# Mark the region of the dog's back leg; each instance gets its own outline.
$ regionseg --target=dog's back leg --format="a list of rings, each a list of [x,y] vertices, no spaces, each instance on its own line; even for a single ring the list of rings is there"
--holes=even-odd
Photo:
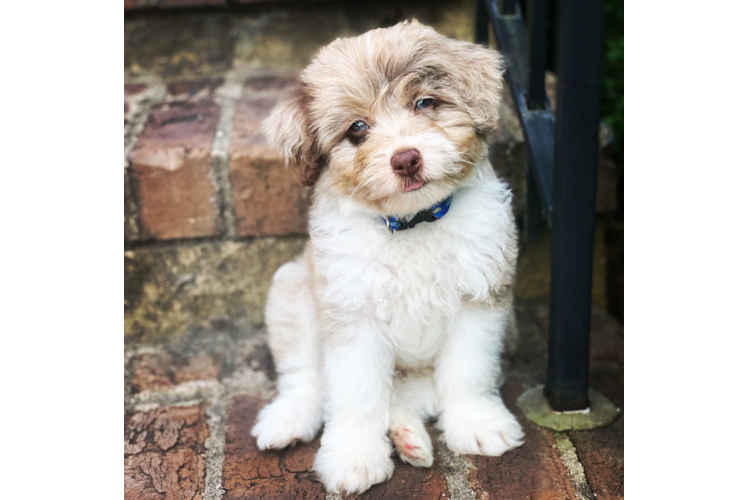
[[[278,374],[278,395],[271,404],[262,409],[252,432],[260,449],[282,448],[298,441],[311,441],[321,428],[323,417],[323,390],[320,366],[319,328],[313,294],[311,272],[308,261],[302,259],[285,264],[275,273],[268,297],[266,316],[270,347]]]
[[[401,370],[395,377],[390,406],[390,415],[389,434],[401,460],[419,467],[430,467],[433,462],[433,449],[430,437],[424,425],[424,421],[436,414],[436,391],[433,379],[433,369],[426,373],[410,373]]]

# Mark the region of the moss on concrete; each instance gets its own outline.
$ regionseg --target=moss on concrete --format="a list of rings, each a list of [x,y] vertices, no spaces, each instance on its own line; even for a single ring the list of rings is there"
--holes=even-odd
[[[539,386],[526,391],[518,398],[517,403],[528,419],[543,427],[547,427],[557,431],[582,430],[588,430],[609,425],[616,419],[620,412],[605,396],[593,389],[589,389],[590,410],[585,413],[556,413],[550,406],[543,393],[543,387]]]
[[[186,244],[163,244],[125,251],[125,339],[127,343],[158,343],[178,341],[192,330],[221,331],[238,335],[262,323],[265,299],[273,274],[278,267],[301,253],[307,237],[286,237],[282,238],[263,238],[239,241],[221,241]]]

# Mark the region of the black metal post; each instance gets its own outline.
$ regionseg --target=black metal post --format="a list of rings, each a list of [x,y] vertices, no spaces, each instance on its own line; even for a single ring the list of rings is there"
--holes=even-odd
[[[475,0],[476,7],[475,9],[474,32],[474,43],[486,46],[489,46],[489,31],[488,14],[484,0]]]
[[[516,0],[498,0],[499,7],[499,11],[502,15],[507,16],[515,14],[516,10]]]
[[[528,109],[543,109],[546,104],[545,85],[546,51],[547,30],[546,26],[547,16],[547,7],[546,0],[528,0],[528,32],[529,54],[529,77],[527,101]]]
[[[545,394],[553,408],[558,411],[584,410],[589,405],[587,392],[588,376],[589,338],[596,181],[598,146],[600,76],[603,42],[603,5],[601,0],[584,0],[570,1],[558,0],[557,65],[558,76],[553,195],[552,269],[549,344],[549,362]]]
[[[526,187],[525,194],[525,203],[522,221],[522,235],[525,242],[530,243],[538,241],[541,230],[544,224],[542,200],[539,195],[539,190],[528,155],[526,163],[525,174]]]

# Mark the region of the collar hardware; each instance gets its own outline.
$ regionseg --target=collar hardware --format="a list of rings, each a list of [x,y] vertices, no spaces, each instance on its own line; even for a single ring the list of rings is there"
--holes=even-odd
[[[394,216],[389,216],[380,218],[386,225],[388,230],[392,233],[412,228],[422,222],[433,222],[443,217],[449,210],[454,195],[450,195],[449,197],[432,206],[428,209],[420,211],[411,220],[400,219]]]

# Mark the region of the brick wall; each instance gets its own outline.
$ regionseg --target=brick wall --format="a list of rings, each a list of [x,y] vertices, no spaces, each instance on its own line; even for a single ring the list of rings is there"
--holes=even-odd
[[[305,234],[310,197],[309,189],[302,187],[277,153],[268,147],[261,132],[261,124],[279,99],[297,84],[297,75],[288,73],[225,76],[167,83],[157,81],[125,84],[125,241],[131,242],[204,238],[230,238],[250,236],[276,236]]]
[[[261,124],[276,104],[298,84],[298,73],[282,72],[254,72],[246,70],[197,79],[166,82],[154,79],[125,84],[125,242],[132,243],[158,240],[215,239],[232,239],[246,237],[306,235],[311,190],[302,186],[277,153],[268,147],[261,131]],[[509,93],[505,91],[499,129],[491,136],[491,160],[498,174],[509,181],[515,193],[515,214],[520,217],[524,196],[524,141]],[[598,176],[598,212],[615,209],[615,174],[608,161],[601,161]],[[553,96],[555,80],[548,78],[549,93]]]

